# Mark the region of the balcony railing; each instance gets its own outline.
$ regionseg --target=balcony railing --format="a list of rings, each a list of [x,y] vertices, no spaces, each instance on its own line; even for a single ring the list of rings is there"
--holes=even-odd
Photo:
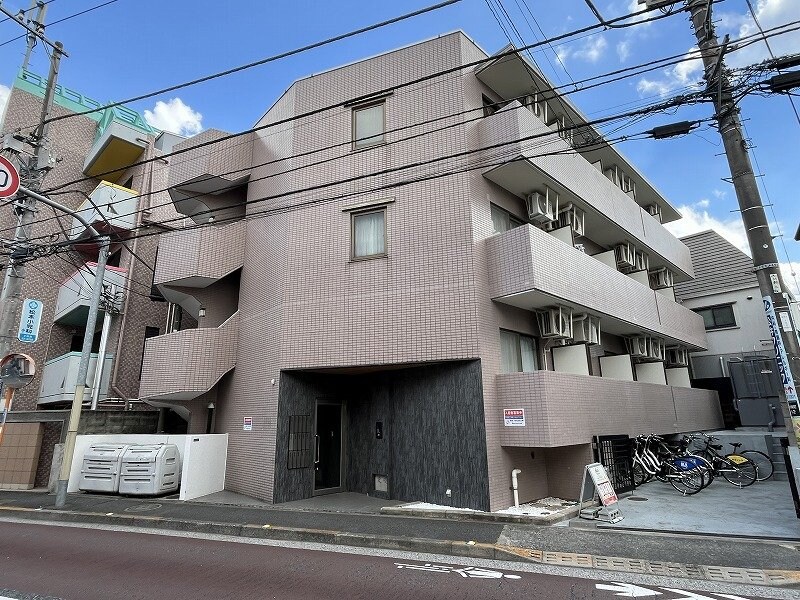
[[[525,225],[487,239],[491,296],[495,301],[531,310],[557,304],[567,304],[581,312],[587,311],[601,316],[601,330],[618,335],[641,333],[655,334],[696,349],[704,349],[706,345],[705,331],[701,317],[645,285],[563,242],[550,234],[530,225]]]
[[[102,181],[82,204],[78,208],[77,212],[80,217],[91,225],[99,232],[121,234],[131,230],[135,226],[138,203],[138,197],[136,191],[106,181]],[[88,232],[80,220],[73,218],[70,234],[70,239],[75,239]]]
[[[81,354],[80,352],[71,352],[49,360],[44,365],[38,404],[60,404],[71,403],[74,397]],[[114,355],[106,354],[102,380],[100,390],[100,398],[102,399],[106,397],[112,370]],[[84,398],[90,398],[95,385],[94,377],[98,358],[98,354],[90,354],[87,387]]]
[[[525,427],[501,427],[501,444],[505,446],[528,447],[553,447],[590,443],[595,435],[627,434],[632,435],[653,433],[662,434],[714,429],[723,426],[722,414],[716,392],[704,390],[547,371],[497,375],[498,411],[491,418],[502,424],[502,408],[525,410]]]
[[[59,290],[54,315],[54,322],[67,325],[82,326],[86,325],[92,291],[96,280],[94,273],[97,265],[93,262],[87,262],[83,268],[75,272],[64,282]],[[127,271],[116,267],[107,266],[104,273],[103,284],[116,286],[119,291],[123,290]]]
[[[158,285],[170,285],[200,288],[210,285],[241,267],[244,260],[245,232],[245,221],[239,221],[227,225],[180,230],[162,234],[159,239],[159,252],[155,272],[154,283]]]
[[[239,317],[238,311],[218,328],[201,328],[184,330],[148,339],[145,347],[139,395],[144,399],[161,400],[189,400],[208,392],[227,373],[235,367],[238,347]]]
[[[477,128],[481,146],[506,143],[500,149],[487,151],[486,159],[496,163],[509,155],[521,159],[489,168],[484,174],[486,178],[521,198],[533,191],[547,186],[559,192],[562,202],[573,202],[586,211],[586,235],[596,242],[610,246],[626,241],[632,241],[650,254],[651,267],[667,266],[683,280],[694,276],[688,248],[670,234],[637,203],[580,155],[570,151],[570,145],[559,137],[530,111],[514,101],[500,111],[482,120]],[[514,140],[521,140],[539,134],[549,134],[546,138],[505,143]],[[542,139],[547,139],[547,144],[542,151]],[[536,156],[545,153],[549,156]]]

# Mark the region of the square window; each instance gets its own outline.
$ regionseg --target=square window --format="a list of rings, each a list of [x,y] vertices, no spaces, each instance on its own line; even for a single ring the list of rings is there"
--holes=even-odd
[[[353,145],[356,149],[383,143],[385,139],[384,133],[385,129],[385,102],[362,107],[353,108]]]
[[[710,330],[720,328],[737,326],[732,304],[714,306],[696,309],[693,310],[703,317],[705,329]]]
[[[351,255],[353,259],[380,257],[386,255],[386,208],[365,212],[352,214],[352,244]]]
[[[538,370],[538,362],[536,342],[535,339],[529,336],[506,330],[500,330],[501,352],[501,372],[505,373],[522,372],[532,372]]]

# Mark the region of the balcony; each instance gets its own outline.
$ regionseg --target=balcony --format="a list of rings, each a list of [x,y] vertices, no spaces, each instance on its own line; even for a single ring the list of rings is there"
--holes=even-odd
[[[211,129],[174,146],[173,151],[181,153],[172,160],[169,173],[169,191],[177,211],[202,223],[213,217],[218,220],[244,217],[246,193],[245,185],[249,179],[252,166],[253,134],[242,135],[215,143],[213,141],[231,135],[219,130]]]
[[[83,173],[91,177],[99,177],[112,182],[117,182],[129,166],[140,159],[147,145],[148,136],[154,136],[159,132],[148,125],[140,114],[124,106],[118,106],[104,110],[97,128],[95,142],[85,158]]]
[[[722,426],[723,422],[717,394],[712,391],[646,383],[625,381],[548,371],[501,374],[496,377],[498,408],[494,417],[501,424],[502,408],[525,409],[526,427],[501,427],[501,445],[516,447],[554,447],[590,443],[595,435],[627,434],[632,435],[653,433],[662,434],[714,429]]]
[[[74,397],[81,354],[80,352],[71,352],[45,362],[41,380],[40,394],[37,402],[41,405],[51,405],[71,403]],[[114,355],[106,354],[100,393],[101,399],[106,397],[112,370]],[[98,354],[90,354],[87,387],[85,394],[86,400],[90,398],[95,385],[94,380]]]
[[[85,326],[89,311],[89,307],[92,291],[96,279],[94,273],[97,265],[93,262],[87,262],[83,268],[75,272],[64,282],[59,290],[55,308],[54,322],[66,325]],[[124,289],[125,279],[127,271],[116,267],[106,266],[102,285],[114,285],[120,290]],[[102,317],[102,313],[98,313],[98,317]]]
[[[561,241],[552,235],[530,225],[525,225],[486,239],[490,280],[490,294],[495,301],[529,310],[533,310],[556,304],[570,305],[579,312],[587,312],[601,316],[601,330],[617,335],[645,333],[666,337],[670,342],[686,345],[693,349],[705,349],[706,339],[702,317],[628,276]]]
[[[219,327],[190,329],[148,339],[145,346],[139,397],[150,400],[190,400],[210,391],[222,377],[235,367],[238,348],[239,316],[238,311]]]
[[[586,211],[585,222],[587,234],[593,241],[608,247],[629,240],[650,254],[650,268],[667,267],[675,273],[676,281],[686,281],[694,275],[688,248],[674,237],[638,204],[579,154],[570,151],[571,147],[525,107],[515,100],[500,111],[482,120],[477,127],[481,147],[522,139],[539,134],[548,134],[548,137],[506,144],[496,150],[487,151],[485,158],[493,163],[510,156],[519,158],[488,169],[484,174],[486,178],[522,199],[532,191],[546,186],[558,192],[562,202],[572,202]],[[559,151],[566,153],[549,156],[536,156],[545,152],[550,153]],[[547,146],[541,150],[542,140],[547,140]]]
[[[138,205],[138,199],[136,191],[106,181],[102,181],[82,204],[78,207],[77,214],[101,233],[120,235],[133,229],[136,223],[136,213]],[[70,239],[77,239],[86,233],[86,228],[79,219],[73,217],[72,226],[69,233]]]

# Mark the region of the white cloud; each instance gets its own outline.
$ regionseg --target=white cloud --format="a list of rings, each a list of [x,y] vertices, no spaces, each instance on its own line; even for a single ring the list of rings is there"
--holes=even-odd
[[[630,55],[631,47],[631,40],[623,40],[617,44],[616,49],[620,62],[625,62]]]
[[[641,78],[637,84],[637,90],[641,96],[654,95],[666,95],[677,89],[697,84],[702,79],[703,65],[701,58],[692,58],[700,55],[696,46],[689,49],[680,62],[673,66],[662,71],[662,77],[657,79]]]
[[[675,237],[682,237],[711,229],[715,231],[740,250],[749,256],[750,249],[741,218],[737,216],[723,220],[712,215],[706,210],[711,204],[710,199],[703,199],[691,205],[683,205],[677,208],[683,218],[664,225]],[[780,266],[784,283],[796,297],[800,297],[800,290],[794,279],[800,280],[800,262],[781,262]]]
[[[796,0],[754,0],[753,5],[760,26],[765,30],[800,19],[800,3]],[[749,35],[758,34],[758,29],[749,11],[745,9],[744,13],[719,13],[720,25],[721,32],[728,32],[733,37],[738,38]],[[739,67],[762,61],[770,57],[765,43],[761,42],[746,47],[741,50],[731,53],[725,58],[728,66]],[[776,56],[795,53],[800,45],[800,31],[795,31],[790,33],[769,38],[769,44]]]
[[[186,136],[194,135],[202,131],[202,114],[194,110],[177,97],[171,99],[166,102],[158,101],[152,111],[144,110],[144,116],[147,123],[153,127],[166,131]]]
[[[9,97],[10,93],[10,88],[4,85],[0,84],[0,121],[4,117],[5,111]]]
[[[588,39],[577,49],[570,49],[566,47],[562,47],[558,52],[559,59],[563,62],[570,57],[592,63],[596,63],[603,56],[608,45],[607,40],[603,37],[593,37]]]

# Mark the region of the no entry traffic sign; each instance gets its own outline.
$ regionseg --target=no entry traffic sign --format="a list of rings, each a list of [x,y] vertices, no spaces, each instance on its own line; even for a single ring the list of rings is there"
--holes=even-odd
[[[18,172],[16,168],[9,160],[2,156],[0,156],[0,198],[7,198],[12,196],[17,193],[20,185],[20,181]]]

